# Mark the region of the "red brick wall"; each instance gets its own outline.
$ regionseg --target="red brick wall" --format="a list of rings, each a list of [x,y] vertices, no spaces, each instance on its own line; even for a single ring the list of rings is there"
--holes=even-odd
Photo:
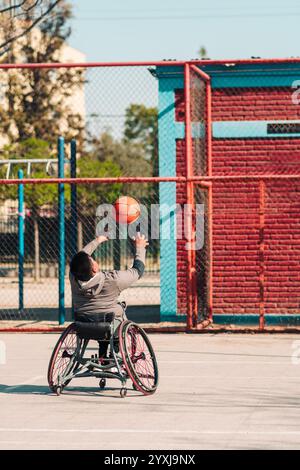
[[[258,281],[259,267],[259,254],[258,250],[259,236],[259,218],[258,213],[259,201],[258,184],[224,182],[215,184],[213,188],[213,207],[214,211],[213,226],[214,287],[214,313],[257,313],[259,298],[259,285]]]
[[[213,139],[213,156],[212,161],[213,175],[244,174],[278,174],[299,173],[300,167],[300,139],[290,138],[275,139],[268,138],[264,139]]]
[[[178,121],[184,121],[185,114],[184,97],[184,90],[180,89],[176,89],[178,90],[175,90],[175,120]]]
[[[288,86],[283,88],[263,88],[259,89],[241,88],[214,89],[212,96],[212,117],[213,121],[221,121],[264,120],[296,120],[300,118],[300,105],[293,104],[292,97],[293,89]],[[175,92],[175,117],[176,121],[184,121],[185,112],[184,105],[184,93],[182,89],[177,89]]]
[[[273,182],[267,184],[266,211],[265,231],[266,245],[265,257],[266,271],[266,313],[300,313],[300,216],[300,182],[288,183]]]
[[[227,182],[214,183],[213,195],[214,213],[213,225],[214,247],[214,313],[258,313],[259,305],[259,198],[258,183],[242,182]],[[300,182],[288,182],[271,182],[267,183],[265,230],[266,251],[265,256],[266,275],[265,288],[266,313],[300,313]],[[300,139],[290,138],[264,139],[213,139],[213,175],[279,173],[300,173]],[[213,91],[212,110],[213,120],[283,120],[300,118],[300,107],[291,103],[291,89],[226,89]],[[184,313],[186,293],[183,280],[186,279],[186,254],[181,242],[178,242],[177,264],[178,268],[178,303],[180,313]],[[185,174],[184,141],[177,141],[177,175]],[[180,121],[184,120],[183,95],[179,90],[176,94],[177,103],[176,118]],[[185,194],[178,184],[177,200],[181,203],[185,203]]]
[[[235,120],[239,121],[244,120],[291,120],[300,118],[300,107],[292,103],[292,93],[294,90],[289,87],[284,88],[270,88],[252,89],[248,88],[234,89],[229,88],[225,89],[217,89],[213,90],[212,108],[212,117],[213,121],[218,121]]]

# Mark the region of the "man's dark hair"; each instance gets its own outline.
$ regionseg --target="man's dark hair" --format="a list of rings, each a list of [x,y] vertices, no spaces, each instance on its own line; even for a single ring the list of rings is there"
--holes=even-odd
[[[91,260],[89,255],[83,251],[79,251],[72,259],[70,265],[70,270],[71,272],[77,280],[84,281],[88,281],[92,276],[92,265]]]

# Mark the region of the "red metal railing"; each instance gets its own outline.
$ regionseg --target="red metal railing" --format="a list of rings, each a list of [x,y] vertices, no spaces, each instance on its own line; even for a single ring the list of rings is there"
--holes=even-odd
[[[275,59],[228,59],[212,60],[204,59],[184,61],[171,60],[155,61],[139,61],[135,62],[131,61],[125,62],[92,62],[70,63],[72,62],[64,63],[34,63],[26,64],[22,63],[16,64],[1,64],[0,69],[21,69],[48,68],[48,69],[55,68],[84,68],[107,67],[132,67],[155,66],[175,66],[196,65],[200,66],[211,65],[224,65],[233,64],[237,65],[242,64],[279,64],[300,63],[300,58],[279,58]],[[202,71],[203,74],[206,73]]]
[[[188,64],[184,64],[184,87],[185,109],[185,148],[186,170],[186,177],[190,179],[193,174],[192,147],[191,116],[191,107],[190,84],[190,68]],[[187,327],[190,328],[193,326],[193,306],[194,290],[195,264],[192,250],[187,250],[188,285],[187,286]],[[186,181],[186,201],[190,208],[193,207],[194,198],[193,197],[193,185],[192,181]],[[189,210],[188,231],[187,243],[191,243],[193,235],[193,217]]]

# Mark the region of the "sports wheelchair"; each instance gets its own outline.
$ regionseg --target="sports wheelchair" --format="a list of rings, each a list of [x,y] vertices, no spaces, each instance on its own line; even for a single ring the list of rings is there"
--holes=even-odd
[[[120,395],[123,399],[127,395],[126,380],[131,379],[133,389],[145,395],[153,394],[156,390],[158,385],[158,368],[156,358],[150,341],[144,330],[135,323],[128,320],[123,321],[118,328],[118,334],[114,330],[114,313],[104,313],[97,315],[97,322],[92,323],[76,321],[68,326],[61,335],[52,353],[48,369],[48,383],[51,391],[59,395],[72,379],[82,377],[95,377],[100,380],[99,385],[100,389],[104,389],[106,385],[106,379],[118,379],[121,383]],[[108,353],[107,357],[100,357],[96,354],[85,358],[85,353],[90,340],[94,340],[107,345]]]

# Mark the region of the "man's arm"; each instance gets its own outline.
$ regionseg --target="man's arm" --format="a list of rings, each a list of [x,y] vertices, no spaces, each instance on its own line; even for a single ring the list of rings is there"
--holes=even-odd
[[[95,250],[98,246],[100,244],[108,240],[108,238],[104,236],[99,236],[87,244],[81,251],[83,251],[89,255],[91,255]]]
[[[143,235],[138,234],[135,241],[136,243],[136,253],[134,259],[133,266],[127,270],[121,271],[116,271],[116,277],[117,285],[120,291],[121,291],[127,288],[135,282],[140,278],[141,278],[144,272],[145,267],[146,247],[148,244],[148,242]]]

